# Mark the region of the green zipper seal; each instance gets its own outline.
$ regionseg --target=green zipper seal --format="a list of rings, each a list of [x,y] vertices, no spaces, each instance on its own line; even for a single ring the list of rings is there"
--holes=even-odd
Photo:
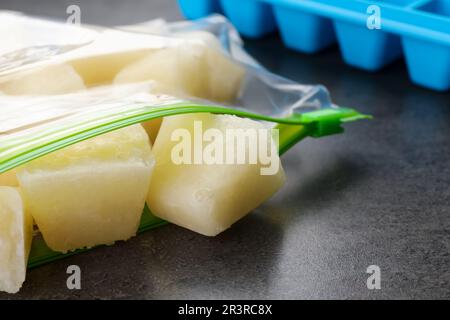
[[[275,128],[279,130],[279,154],[283,154],[301,140],[307,137],[312,137],[316,138],[343,132],[342,124],[362,119],[370,119],[371,117],[360,113],[353,109],[336,107],[323,109],[294,115],[284,118],[270,117],[237,109],[215,106],[206,106],[187,103],[180,103],[175,105],[161,106],[149,109],[138,110],[132,114],[98,125],[93,125],[84,130],[48,141],[44,144],[28,149],[19,149],[23,141],[14,139],[8,142],[7,148],[16,147],[18,151],[14,154],[0,158],[0,173],[4,172],[37,158],[81,141],[86,140],[105,133],[135,124],[161,117],[182,114],[199,113],[227,114],[252,119],[278,123]],[[64,254],[52,251],[45,243],[42,236],[34,237],[28,263],[28,269],[37,267],[91,249],[82,249]],[[138,231],[140,233],[167,224],[167,222],[152,215],[149,209],[145,206]]]

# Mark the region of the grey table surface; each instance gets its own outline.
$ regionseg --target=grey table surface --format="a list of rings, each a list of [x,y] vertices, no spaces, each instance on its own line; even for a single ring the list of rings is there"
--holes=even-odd
[[[97,249],[31,270],[20,293],[16,295],[0,294],[1,299],[88,299],[95,298],[142,299],[223,299],[259,298],[280,299],[412,299],[450,298],[450,94],[433,92],[410,84],[403,61],[396,62],[379,73],[368,73],[345,66],[336,47],[315,55],[305,55],[285,49],[276,35],[260,40],[246,40],[246,49],[270,70],[302,83],[322,83],[328,87],[335,102],[344,106],[350,106],[374,115],[376,119],[348,126],[346,133],[317,140],[307,139],[285,155],[283,161],[288,177],[287,185],[272,199],[224,233],[214,238],[204,237],[173,225],[166,226],[140,235],[127,242]],[[65,19],[68,4],[80,4],[82,12],[82,22],[106,25],[114,25],[139,22],[159,17],[175,20],[181,19],[175,0],[45,1],[0,0],[0,9],[13,9],[36,15]],[[77,264],[82,269],[82,290],[69,291],[66,286],[66,267]],[[381,290],[368,290],[366,269],[369,265],[379,265],[381,272]]]

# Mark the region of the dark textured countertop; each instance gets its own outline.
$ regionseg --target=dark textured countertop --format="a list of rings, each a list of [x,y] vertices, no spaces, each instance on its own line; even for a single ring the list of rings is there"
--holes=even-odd
[[[278,37],[274,36],[262,40],[245,42],[249,52],[271,70],[302,83],[322,83],[328,87],[335,102],[374,115],[376,120],[351,124],[345,134],[314,140],[304,141],[284,156],[283,162],[289,178],[286,187],[272,199],[227,231],[215,238],[207,238],[172,225],[147,232],[125,243],[100,248],[30,271],[20,294],[12,296],[0,294],[0,298],[66,299],[79,298],[176,298],[191,299],[214,298],[303,298],[307,299],[324,298],[450,298],[450,94],[433,92],[414,86],[409,81],[403,60],[378,73],[368,73],[345,66],[336,47],[311,57],[284,49]],[[109,25],[138,22],[161,16],[173,21],[180,18],[175,0],[89,1],[46,1],[1,0],[0,9],[20,10],[27,13],[64,19],[67,4],[81,4],[82,22]],[[66,267],[74,263],[82,268],[82,290],[70,291],[66,288]],[[381,270],[381,290],[368,290],[366,267],[377,264]]]

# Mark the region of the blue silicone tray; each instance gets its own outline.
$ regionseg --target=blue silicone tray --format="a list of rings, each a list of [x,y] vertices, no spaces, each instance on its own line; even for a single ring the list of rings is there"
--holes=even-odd
[[[295,50],[308,53],[314,53],[338,42],[344,59],[347,64],[370,71],[376,71],[404,55],[412,81],[419,85],[439,91],[450,90],[450,0],[179,0],[180,7],[187,18],[196,19],[214,13],[222,13],[226,15],[243,36],[258,38],[278,29],[286,46]],[[381,18],[381,29],[369,29],[366,24],[373,11],[367,12],[372,4],[379,7]]]

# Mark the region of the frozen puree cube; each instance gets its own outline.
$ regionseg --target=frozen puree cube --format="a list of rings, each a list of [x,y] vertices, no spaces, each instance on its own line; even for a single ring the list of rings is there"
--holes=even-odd
[[[71,66],[64,64],[59,64],[20,72],[13,74],[4,78],[0,79],[0,91],[8,95],[42,95],[63,94],[86,89],[83,81],[79,74]]]
[[[154,162],[148,136],[140,124],[120,129],[68,147],[33,161],[20,167],[17,174],[27,208],[32,215],[48,246],[55,251],[65,252],[80,248],[91,247],[103,244],[111,244],[119,240],[126,240],[135,235],[145,203]]]
[[[207,84],[204,74],[205,62],[204,52],[200,46],[185,49],[180,46],[158,50],[150,53],[144,57],[126,67],[117,74],[114,83],[119,84],[153,80],[157,82],[157,88],[161,91],[173,93],[186,93],[195,96],[203,96],[206,94]]]
[[[218,101],[232,101],[237,97],[245,72],[243,68],[232,61],[216,48],[207,45],[200,41],[187,41],[176,46],[167,48],[152,52],[145,57],[131,64],[118,73],[114,81],[118,84],[143,81],[153,80],[157,82],[157,88],[163,92],[175,94],[180,93],[196,97]]]
[[[0,187],[0,291],[5,291],[9,293],[15,293],[19,291],[25,279],[26,274],[27,262],[31,244],[33,228],[32,219],[28,212],[25,212],[21,197],[17,189],[9,187]]]
[[[198,114],[190,114],[165,117],[154,145],[153,150],[156,162],[147,202],[153,214],[171,222],[207,236],[215,236],[229,227],[274,194],[284,183],[285,177],[277,151],[273,150],[278,166],[276,171],[269,175],[261,175],[261,168],[266,167],[259,159],[254,165],[247,161],[243,164],[221,164],[204,161],[200,164],[191,164],[174,161],[173,151],[181,140],[173,139],[177,129],[185,129],[191,137],[191,143],[198,138],[198,132],[194,135],[195,127],[194,121],[201,121],[203,132],[207,132],[209,128],[214,128],[221,133],[225,133],[227,129],[260,129],[270,136],[270,130],[259,122],[226,115]],[[249,154],[250,145],[259,145],[253,136],[245,146],[245,153]],[[269,137],[269,143],[273,143]],[[194,145],[192,150],[198,147]]]
[[[185,95],[222,102],[231,102],[236,99],[240,91],[241,84],[245,75],[245,69],[232,61],[221,52],[221,45],[211,33],[198,31],[178,34],[184,41],[172,47],[152,51],[141,58],[131,63],[120,71],[114,79],[115,84],[131,83],[151,80],[155,81],[154,91],[177,95],[178,94]],[[161,119],[154,119],[143,124],[153,142],[160,127]]]

